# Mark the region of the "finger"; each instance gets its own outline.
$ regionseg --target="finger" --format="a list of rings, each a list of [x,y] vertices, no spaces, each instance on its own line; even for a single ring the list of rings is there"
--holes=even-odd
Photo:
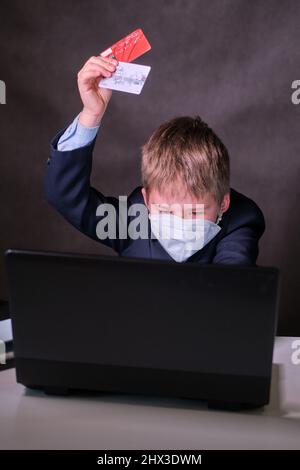
[[[99,56],[95,56],[96,58],[100,58],[100,59],[116,65],[118,65],[118,60],[113,58]]]
[[[78,81],[84,83],[92,79],[104,77],[109,77],[111,76],[111,72],[105,70],[101,71],[100,72],[98,68],[93,70],[82,71],[78,76]]]
[[[114,72],[101,66],[99,66],[96,64],[90,64],[80,71],[78,75],[81,76],[79,75],[85,74],[91,72],[97,72],[99,76],[101,75],[110,76]]]
[[[115,59],[110,58],[106,58],[99,56],[92,56],[89,60],[88,62],[98,63],[100,65],[106,65],[110,64],[115,66],[118,65],[118,61]]]
[[[89,63],[94,66],[98,66],[98,67],[109,71],[113,73],[114,71],[115,73],[116,67],[117,66],[108,63],[100,64],[97,62],[94,61]]]
[[[113,72],[113,71],[101,66],[97,66],[96,64],[92,64],[88,66],[81,72],[83,73],[97,71],[99,75],[104,74],[110,74],[110,76]]]

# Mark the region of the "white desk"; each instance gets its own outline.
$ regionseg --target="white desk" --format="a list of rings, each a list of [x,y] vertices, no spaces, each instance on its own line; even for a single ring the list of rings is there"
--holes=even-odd
[[[0,372],[0,449],[94,449],[101,450],[124,449],[190,449],[300,449],[300,365],[293,365],[291,361],[292,343],[295,338],[285,338],[279,337],[276,341],[273,361],[274,367],[270,404],[263,409],[241,412],[209,411],[202,402],[190,400],[107,394],[61,397],[46,396],[43,392],[27,390],[21,385],[15,383],[15,369]]]

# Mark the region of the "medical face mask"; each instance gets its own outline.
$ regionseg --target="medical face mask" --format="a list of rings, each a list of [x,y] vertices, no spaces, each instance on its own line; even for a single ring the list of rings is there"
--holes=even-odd
[[[172,214],[153,214],[149,213],[149,217],[151,226],[151,230],[162,246],[175,261],[179,262],[183,262],[195,253],[200,250],[213,238],[214,238],[221,229],[218,223],[221,219],[221,213],[218,217],[217,223],[201,218],[188,219],[179,217]]]

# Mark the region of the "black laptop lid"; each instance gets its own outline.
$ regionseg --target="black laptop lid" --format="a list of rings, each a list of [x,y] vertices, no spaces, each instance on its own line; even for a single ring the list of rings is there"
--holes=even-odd
[[[82,363],[182,370],[262,376],[270,375],[278,304],[278,272],[277,268],[209,265],[100,256],[14,250],[7,250],[6,261],[15,352],[16,357]]]

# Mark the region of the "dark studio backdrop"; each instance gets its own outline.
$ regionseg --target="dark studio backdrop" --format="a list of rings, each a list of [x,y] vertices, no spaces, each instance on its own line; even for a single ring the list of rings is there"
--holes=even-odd
[[[42,188],[50,139],[79,113],[81,105],[76,83],[78,71],[89,57],[97,54],[138,27],[143,29],[153,48],[134,62],[153,66],[141,96],[114,92],[107,112],[104,117],[95,148],[92,184],[107,195],[126,195],[140,183],[140,147],[159,124],[178,115],[200,115],[222,138],[231,155],[232,187],[254,199],[263,210],[266,220],[266,231],[261,240],[258,264],[279,267],[282,273],[282,291],[278,334],[300,337],[300,284],[299,280],[300,252],[299,203],[300,181],[300,106],[292,103],[292,82],[300,78],[300,0],[158,0],[0,0],[0,79],[6,83],[6,104],[0,106],[1,151],[0,166],[1,175],[0,194],[1,223],[0,244],[0,298],[8,298],[2,252],[8,247],[92,253],[114,254],[111,250],[84,236],[70,225],[44,201]]]

